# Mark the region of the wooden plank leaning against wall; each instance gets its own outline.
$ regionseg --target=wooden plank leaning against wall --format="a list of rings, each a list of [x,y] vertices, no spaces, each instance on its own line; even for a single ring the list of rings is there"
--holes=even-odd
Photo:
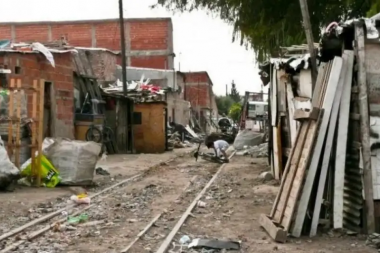
[[[366,62],[365,47],[364,40],[365,42],[365,32],[362,24],[355,24],[355,52],[357,59],[358,77],[359,99],[361,142],[362,147],[361,149],[363,165],[363,178],[365,202],[365,210],[366,218],[365,220],[367,233],[375,233],[375,227],[374,206],[373,197],[373,187],[371,163],[370,135],[368,99]]]

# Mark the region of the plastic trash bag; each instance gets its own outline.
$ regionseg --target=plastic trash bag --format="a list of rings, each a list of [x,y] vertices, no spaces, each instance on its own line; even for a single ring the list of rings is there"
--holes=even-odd
[[[45,186],[49,188],[53,188],[59,183],[61,179],[59,173],[59,172],[52,164],[44,155],[42,155],[41,160],[41,169],[40,167],[41,175],[41,183]],[[21,176],[26,177],[30,177],[31,175],[31,163],[28,164],[26,168],[22,170],[21,175]],[[37,163],[37,158],[35,160]]]

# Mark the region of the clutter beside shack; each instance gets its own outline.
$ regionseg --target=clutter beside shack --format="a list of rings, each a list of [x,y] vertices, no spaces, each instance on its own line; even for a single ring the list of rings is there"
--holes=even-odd
[[[83,48],[69,46],[64,40],[47,43],[20,43],[16,44],[5,41],[0,41],[0,80],[1,84],[0,107],[2,117],[0,121],[1,143],[1,155],[4,165],[0,173],[0,188],[6,191],[15,180],[24,185],[44,186],[50,188],[59,185],[88,185],[92,183],[97,161],[106,154],[125,153],[160,153],[173,148],[191,147],[193,139],[203,138],[202,128],[197,131],[199,124],[191,112],[190,103],[183,100],[184,84],[177,84],[173,87],[162,87],[157,80],[145,79],[143,74],[139,80],[127,81],[127,96],[124,95],[122,82],[116,78],[116,56],[120,53],[98,48]],[[184,124],[174,123],[175,114],[183,116]],[[174,110],[168,110],[168,94],[172,96]],[[177,103],[184,101],[181,111],[177,111]],[[86,157],[86,163],[81,163],[81,158]],[[169,129],[181,131],[169,133]],[[104,62],[111,63],[103,68]],[[205,115],[211,120],[212,115]]]
[[[284,58],[274,59],[261,67],[261,79],[265,85],[269,85],[270,125],[269,154],[272,171],[276,179],[281,179],[280,189],[270,214],[261,214],[260,223],[275,241],[286,242],[288,235],[299,237],[304,234],[314,237],[319,229],[340,229],[350,234],[363,232],[369,234],[380,231],[379,222],[379,206],[378,177],[379,165],[376,146],[379,96],[378,87],[379,74],[378,63],[380,54],[379,33],[374,21],[363,19],[340,24],[332,23],[326,28],[320,45],[316,44],[315,49],[319,51],[319,62],[318,77],[314,86],[310,72],[309,55],[305,53],[307,47],[303,45],[284,48]]]
[[[87,184],[92,181],[95,164],[99,157],[100,146],[92,142],[80,142],[61,138],[73,138],[74,90],[71,63],[71,54],[76,53],[76,49],[60,49],[48,48],[40,43],[25,43],[13,44],[3,41],[0,51],[1,70],[1,134],[2,140],[0,149],[2,166],[0,186],[2,190],[11,190],[10,187],[14,181],[20,179],[19,183],[29,185],[55,187],[58,183],[65,184]],[[45,137],[54,137],[46,140],[51,140],[48,149],[43,141]],[[92,164],[79,162],[84,154],[87,161]],[[85,179],[82,174],[87,170]]]

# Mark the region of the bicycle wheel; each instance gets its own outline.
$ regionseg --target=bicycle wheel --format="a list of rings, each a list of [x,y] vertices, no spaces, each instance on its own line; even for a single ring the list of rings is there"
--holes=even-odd
[[[102,132],[98,127],[94,126],[90,126],[86,133],[86,140],[89,141],[93,141],[97,143],[101,143],[102,141]]]
[[[103,130],[103,142],[111,142],[113,139],[114,134],[113,130],[109,127],[107,126],[105,126]]]

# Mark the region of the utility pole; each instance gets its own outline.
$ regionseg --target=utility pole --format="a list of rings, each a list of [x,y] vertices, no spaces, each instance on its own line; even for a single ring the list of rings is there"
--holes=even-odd
[[[120,30],[121,45],[122,61],[122,75],[123,91],[123,95],[126,96],[127,96],[127,71],[126,66],[127,68],[126,55],[125,35],[124,25],[123,8],[123,0],[119,0],[119,10]]]
[[[308,46],[311,59],[311,67],[312,85],[314,91],[314,89],[318,72],[317,70],[316,53],[314,45],[314,40],[312,32],[311,24],[307,0],[299,0],[300,4],[301,11],[303,19],[303,24],[306,36]]]

